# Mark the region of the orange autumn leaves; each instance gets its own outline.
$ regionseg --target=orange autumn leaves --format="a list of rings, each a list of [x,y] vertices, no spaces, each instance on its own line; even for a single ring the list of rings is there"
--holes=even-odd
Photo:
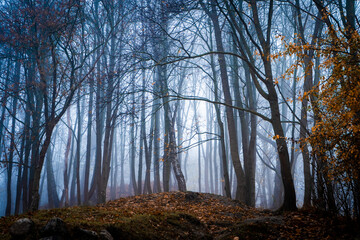
[[[328,176],[334,180],[348,180],[359,177],[360,173],[360,63],[359,59],[360,43],[360,37],[358,31],[353,31],[350,36],[345,34],[348,31],[340,31],[335,34],[331,34],[326,38],[318,42],[316,46],[292,44],[285,42],[286,50],[281,55],[297,55],[299,60],[286,74],[292,73],[293,68],[303,64],[302,60],[311,47],[315,51],[315,55],[321,59],[321,63],[319,69],[321,72],[320,82],[315,84],[312,90],[304,93],[302,99],[312,97],[312,109],[314,116],[315,122],[310,134],[305,140],[311,145],[313,155],[325,163]]]
[[[308,139],[313,148],[314,153],[328,163],[329,175],[333,178],[339,177],[343,180],[348,180],[352,177],[359,178],[360,168],[360,135],[360,68],[359,64],[360,36],[355,30],[351,38],[341,37],[331,37],[324,44],[322,54],[325,60],[321,66],[324,70],[329,72],[329,75],[320,82],[320,89],[318,101],[319,113],[318,120],[312,129],[312,133]]]

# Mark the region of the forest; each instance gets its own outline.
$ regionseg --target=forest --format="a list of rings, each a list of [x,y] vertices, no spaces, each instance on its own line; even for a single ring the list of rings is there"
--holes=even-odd
[[[237,200],[246,206],[281,211],[295,211],[299,209],[315,209],[351,219],[360,219],[360,28],[360,2],[353,0],[94,0],[1,0],[0,8],[0,216],[10,216],[38,210],[80,206],[91,206],[124,197],[175,191],[186,192],[210,193]]]

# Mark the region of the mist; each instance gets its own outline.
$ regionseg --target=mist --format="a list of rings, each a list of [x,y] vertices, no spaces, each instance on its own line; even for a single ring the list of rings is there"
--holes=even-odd
[[[251,207],[292,210],[305,207],[315,207],[353,217],[359,215],[358,164],[347,159],[359,159],[356,137],[338,139],[329,135],[314,139],[329,112],[326,107],[328,97],[322,98],[327,81],[333,76],[334,66],[328,64],[327,46],[335,43],[331,42],[332,32],[346,43],[346,29],[358,33],[359,2],[337,3],[313,0],[295,1],[222,1],[152,0],[36,1],[13,0],[0,2],[0,216],[7,216],[40,209],[99,204],[122,197],[172,191],[191,191],[221,195],[238,200]],[[359,49],[350,45],[343,50],[351,54]],[[339,151],[349,152],[353,149],[353,155],[344,157]],[[358,102],[345,109],[356,109]],[[356,118],[348,121],[358,125]],[[349,130],[353,137],[358,132]],[[342,149],[344,141],[349,148]],[[321,15],[328,8],[327,16]]]

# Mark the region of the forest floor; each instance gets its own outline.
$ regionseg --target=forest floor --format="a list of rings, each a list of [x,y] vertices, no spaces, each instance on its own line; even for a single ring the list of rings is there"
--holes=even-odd
[[[71,239],[81,239],[76,237],[76,231],[81,228],[98,232],[105,228],[115,239],[230,239],[234,240],[241,239],[357,239],[359,233],[355,223],[341,217],[337,217],[313,210],[277,213],[267,210],[256,209],[245,206],[239,202],[218,195],[189,192],[170,192],[136,196],[124,198],[108,202],[106,204],[89,207],[75,207],[36,211],[17,216],[5,217],[0,218],[0,239],[11,239],[9,229],[15,220],[22,218],[30,218],[35,224],[32,235],[27,238],[39,239],[41,235],[41,230],[49,220],[54,217],[60,218],[65,222],[70,233]]]

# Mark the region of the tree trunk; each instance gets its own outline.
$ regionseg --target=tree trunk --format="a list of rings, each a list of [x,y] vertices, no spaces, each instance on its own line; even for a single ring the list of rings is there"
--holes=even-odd
[[[225,196],[229,198],[231,198],[230,180],[229,175],[228,168],[226,151],[225,138],[225,134],[224,125],[221,119],[221,115],[220,111],[219,106],[215,105],[216,114],[220,133],[220,144],[219,153],[221,161],[222,169],[222,173],[223,177],[221,182],[225,183],[224,184],[224,188]],[[217,98],[216,96],[215,99]]]
[[[110,171],[110,166],[112,154],[112,150],[113,140],[115,128],[115,123],[117,112],[117,107],[113,108],[112,102],[115,100],[114,91],[115,64],[116,41],[114,17],[114,7],[113,2],[110,2],[109,11],[109,22],[111,34],[110,41],[109,72],[107,78],[107,83],[106,96],[104,96],[105,103],[106,107],[106,115],[105,130],[103,156],[102,160],[103,160],[101,173],[100,180],[100,189],[98,189],[98,203],[105,203],[106,199],[106,193]]]
[[[74,170],[76,174],[76,183],[77,189],[76,187],[77,193],[77,205],[81,205],[81,198],[80,179],[80,159],[81,147],[82,123],[83,107],[80,106],[80,87],[78,90],[77,110],[78,126],[77,130],[76,149],[75,168]]]
[[[145,92],[142,93],[141,102],[141,115],[140,132],[139,151],[138,171],[138,194],[141,194],[142,192],[142,182],[143,166],[144,140],[144,138],[146,142],[145,127],[145,101],[144,96]]]
[[[178,149],[176,144],[175,125],[174,127],[175,116],[171,118],[171,114],[169,110],[168,114],[168,118],[170,118],[171,119],[169,129],[169,153],[168,158],[173,167],[174,174],[178,184],[178,190],[181,191],[186,191],[186,182],[183,174],[181,168],[178,158],[177,159]]]
[[[213,147],[213,158],[212,156],[213,161],[214,175],[214,182],[213,180],[214,186],[214,192],[212,192],[216,194],[220,194],[219,191],[219,184],[220,182],[218,176],[218,171],[219,173],[217,162],[218,156],[217,158],[218,153],[217,151],[219,148],[220,144],[220,142],[218,146],[217,142],[214,142]],[[217,128],[214,125],[215,129]],[[216,130],[215,132],[217,132]]]
[[[100,193],[102,185],[101,184],[102,159],[102,141],[103,137],[105,116],[104,105],[105,103],[103,95],[103,89],[104,89],[101,77],[101,65],[99,60],[97,64],[96,89],[96,93],[95,114],[96,122],[95,120],[96,134],[96,144],[95,163],[93,175],[92,184],[90,191],[89,197],[91,198],[92,193],[96,190],[96,201],[99,202],[100,200]],[[100,57],[100,52],[97,50],[97,56]],[[96,40],[99,41],[101,40]]]
[[[34,181],[32,183],[32,189],[31,196],[32,196],[30,208],[33,211],[38,210],[39,206],[40,197],[39,190],[39,186],[42,168],[46,154],[47,151],[51,141],[51,137],[55,124],[50,122],[45,128],[46,133],[45,134],[45,139],[42,145],[39,157],[36,162],[38,163],[35,167],[34,177]]]
[[[10,64],[11,64],[10,59],[7,62],[7,69],[5,78],[4,89],[4,95],[1,100],[1,102],[5,104],[5,105],[2,106],[2,110],[0,122],[0,158],[3,151],[2,146],[5,145],[1,142],[4,141],[5,143],[5,137],[4,139],[5,134],[3,132],[4,126],[7,126],[7,124],[5,124],[5,119],[6,121],[5,115],[7,99],[8,99],[9,95],[8,90],[9,92],[9,87],[8,87],[10,79],[10,71],[11,69]]]
[[[110,171],[111,153],[113,138],[112,140],[114,130],[114,126],[112,122],[113,117],[112,114],[112,106],[111,102],[112,100],[111,95],[112,97],[111,90],[112,86],[109,85],[109,88],[107,93],[106,102],[106,116],[105,131],[103,149],[103,156],[102,169],[100,179],[100,189],[98,189],[98,203],[105,203],[106,199],[106,192],[109,175]]]
[[[21,141],[20,152],[18,170],[17,181],[16,190],[15,209],[15,215],[19,214],[20,210],[20,201],[22,197],[22,188],[23,176],[26,170],[27,171],[28,170],[26,165],[24,163],[24,157],[25,147],[28,131],[26,125],[25,125],[23,131],[23,137]],[[25,114],[25,124],[27,123],[29,118],[29,116],[26,112]]]
[[[237,132],[235,128],[235,124],[232,107],[226,107],[226,113],[228,126],[228,130],[230,146],[231,157],[235,172],[237,180],[236,200],[237,199],[245,203],[245,177],[243,169],[240,162],[237,137]],[[216,43],[218,53],[218,60],[220,68],[220,72],[222,84],[223,91],[225,99],[225,103],[229,106],[233,105],[232,104],[232,100],[230,92],[229,82],[228,78],[226,62],[224,54],[222,54],[224,51],[223,43],[222,42],[221,31],[219,22],[215,7],[215,0],[211,0],[211,12],[208,10],[206,10],[213,23]]]
[[[31,60],[31,62],[26,62],[28,63],[24,66],[28,69],[26,77],[26,92],[27,100],[26,104],[25,129],[25,133],[24,137],[26,140],[25,146],[24,163],[25,168],[23,173],[22,180],[22,186],[23,196],[22,198],[23,212],[27,212],[29,207],[29,186],[30,188],[29,179],[29,170],[32,168],[29,168],[29,161],[33,140],[32,138],[33,134],[30,128],[30,124],[32,112],[32,107],[34,95],[33,92],[32,83],[34,78],[35,70],[34,72],[35,67]]]
[[[70,175],[72,174],[70,188],[70,205],[73,206],[76,204],[75,187],[76,189],[76,157],[74,153],[75,152],[76,154],[75,144],[76,140],[76,136],[75,132],[77,128],[77,118],[75,121],[75,125],[73,131],[74,133],[72,137],[72,141],[70,155],[70,159],[68,175],[68,179],[70,179]]]
[[[219,106],[215,104],[214,106],[220,134],[219,154],[221,161],[221,163],[220,163],[222,171],[219,172],[224,176],[221,179],[221,183],[223,183],[225,195],[229,198],[231,198],[230,182],[229,177],[227,160],[225,142],[225,134],[224,125],[222,121],[221,116],[220,108]],[[210,61],[212,72],[212,77],[214,88],[214,97],[216,102],[218,102],[219,98],[218,94],[219,92],[217,80],[217,72],[216,72],[214,56],[210,54]],[[213,50],[212,29],[210,27],[210,50]]]
[[[125,155],[125,148],[126,130],[126,126],[125,129],[121,131],[121,135],[120,133],[121,139],[121,152],[120,159],[121,157],[120,168],[120,194],[123,194],[125,191],[124,173],[124,169]]]
[[[64,192],[65,198],[64,196],[65,203],[65,207],[69,206],[69,189],[68,191],[69,181],[68,177],[69,157],[70,150],[72,143],[72,132],[70,126],[71,126],[70,117],[70,107],[67,111],[67,117],[68,133],[68,137],[65,152],[65,157],[64,165],[65,163],[64,170]]]
[[[202,192],[202,190],[201,185],[202,187],[201,180],[202,176],[201,171],[202,168],[201,163],[201,146],[202,142],[200,133],[199,124],[199,120],[197,116],[196,102],[194,102],[194,117],[196,129],[198,137],[198,191],[201,192]],[[206,169],[205,170],[206,172]]]
[[[170,190],[170,184],[171,164],[170,155],[171,149],[171,145],[169,137],[171,130],[172,130],[170,126],[171,124],[171,117],[170,108],[168,100],[168,98],[163,96],[164,115],[165,135],[164,140],[164,144],[163,165],[163,186],[164,192],[169,192]],[[162,91],[164,95],[165,96],[167,91],[162,90]],[[166,84],[166,89],[167,87],[167,82],[162,84]]]
[[[152,192],[151,185],[151,175],[150,177],[151,169],[151,159],[152,147],[154,136],[153,132],[154,132],[155,117],[154,110],[155,112],[154,105],[153,106],[153,111],[152,109],[153,114],[151,116],[151,123],[149,137],[149,145],[146,138],[145,117],[145,103],[146,105],[145,98],[145,92],[144,92],[142,96],[142,106],[143,106],[141,115],[142,121],[142,131],[144,132],[143,137],[144,146],[145,152],[146,174],[145,175],[144,194],[148,193],[149,194],[153,193]],[[145,70],[146,69],[142,69],[143,78],[142,79],[142,86],[145,91]]]
[[[29,198],[28,202],[29,206],[29,210],[37,210],[39,198],[39,194],[38,192],[40,177],[41,172],[39,163],[40,159],[40,145],[41,147],[40,139],[41,113],[43,106],[43,99],[39,90],[40,89],[35,89],[34,94],[35,102],[33,108],[35,104],[35,110],[32,116],[33,119],[32,124],[32,137],[31,164],[29,180]]]
[[[135,166],[135,140],[136,142],[135,133],[135,124],[136,126],[135,119],[135,92],[132,93],[133,107],[133,113],[131,119],[132,119],[130,133],[130,177],[131,178],[130,180],[134,193],[134,194],[138,194],[138,190],[136,181]],[[133,87],[133,92],[134,90],[134,85]]]
[[[154,193],[161,192],[160,173],[159,167],[160,155],[160,113],[159,111],[160,101],[156,95],[154,100],[152,110],[152,114],[155,115],[154,126],[154,139],[153,137],[154,145],[153,159],[154,163]],[[157,85],[157,83],[154,84]]]
[[[12,174],[14,156],[15,144],[15,130],[16,122],[17,108],[18,94],[19,96],[18,89],[20,77],[20,62],[16,61],[15,65],[15,69],[13,83],[13,94],[14,94],[13,98],[12,107],[12,124],[10,141],[9,154],[8,162],[7,167],[7,175],[8,173],[7,182],[7,203],[6,208],[5,215],[8,216],[11,214],[12,202],[12,192],[11,194],[12,187],[11,189],[12,181]]]
[[[53,153],[51,146],[49,146],[48,151],[46,155],[46,166],[47,180],[47,184],[48,200],[49,208],[59,208],[60,206],[59,198],[57,193],[57,189],[54,175],[52,163]]]
[[[280,114],[277,95],[271,81],[268,85],[269,96],[269,100],[271,112],[271,117],[273,129],[275,134],[276,138],[277,149],[280,161],[281,175],[284,188],[284,200],[283,204],[281,208],[284,210],[293,210],[297,209],[296,204],[296,197],[294,185],[293,180],[291,173],[291,169],[286,141],[285,142],[285,137],[281,123]],[[272,80],[272,76],[270,79]]]
[[[84,180],[84,204],[88,206],[89,196],[89,184],[90,166],[90,162],[92,143],[91,145],[92,129],[92,121],[93,101],[93,76],[94,78],[93,74],[92,77],[89,81],[89,107],[87,117],[88,122],[87,127],[87,139],[86,154]]]
[[[215,193],[214,186],[214,175],[213,160],[215,157],[215,153],[213,156],[213,141],[209,141],[207,145],[207,156],[208,156],[207,160],[209,163],[209,167],[210,193]],[[208,105],[208,126],[207,124],[208,130],[206,131],[211,132],[213,128],[212,124],[213,122],[212,120],[214,116],[213,117],[213,112],[210,105],[209,107]],[[216,168],[215,169],[216,171]]]
[[[118,149],[119,148],[115,147],[114,152],[114,156],[111,161],[112,163],[111,172],[112,170],[111,193],[111,200],[113,200],[117,198],[117,185],[118,167]],[[116,131],[116,129],[114,129],[114,142],[115,146],[118,146],[117,136]]]
[[[263,61],[266,79],[264,81],[269,95],[267,95],[271,113],[271,122],[276,139],[277,149],[280,161],[281,175],[284,188],[284,199],[282,207],[281,205],[281,210],[296,210],[296,197],[294,185],[293,180],[291,173],[291,169],[288,150],[284,132],[281,123],[279,105],[277,93],[275,89],[274,81],[272,73],[271,65],[270,48],[270,41],[269,36],[271,28],[271,23],[273,11],[273,0],[270,1],[269,14],[269,18],[267,29],[267,39],[265,40],[260,24],[258,13],[257,4],[255,0],[251,0],[251,5],[255,28],[257,35],[263,50],[262,61]]]

